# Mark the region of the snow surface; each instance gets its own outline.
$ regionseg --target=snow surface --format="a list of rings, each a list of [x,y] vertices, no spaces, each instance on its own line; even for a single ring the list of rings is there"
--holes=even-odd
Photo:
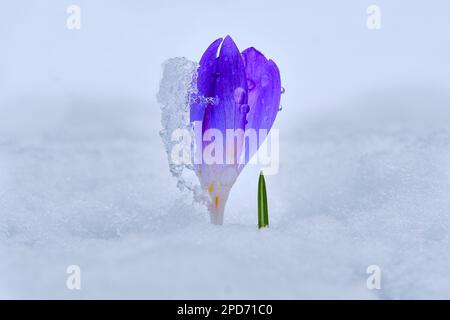
[[[366,298],[371,299],[450,298],[450,197],[450,89],[450,44],[443,40],[450,27],[447,1],[378,1],[382,11],[382,30],[370,31],[365,27],[367,3],[357,0],[342,2],[281,0],[276,2],[263,0],[235,1],[134,1],[127,4],[116,0],[78,1],[82,10],[82,30],[69,32],[65,27],[66,7],[72,2],[19,0],[2,3],[0,14],[1,55],[0,64],[0,298]],[[266,177],[269,205],[270,229],[257,231],[256,196],[259,167],[246,167],[230,193],[223,226],[210,225],[206,208],[193,202],[191,193],[179,191],[168,167],[166,153],[160,137],[161,115],[156,99],[163,60],[181,55],[196,62],[210,42],[229,33],[242,49],[253,45],[278,63],[286,92],[282,98],[283,109],[275,123],[281,138],[280,173]],[[66,267],[75,264],[81,267],[81,291],[66,289]],[[375,263],[382,271],[381,290],[366,289],[366,268]]]
[[[210,225],[205,208],[193,203],[190,193],[181,194],[169,172],[164,149],[159,136],[159,110],[157,104],[149,105],[135,101],[70,100],[66,101],[20,101],[1,110],[0,259],[0,296],[10,298],[438,298],[449,297],[450,280],[448,276],[449,252],[450,132],[447,127],[450,114],[436,106],[446,106],[450,100],[441,100],[444,93],[409,91],[378,99],[376,95],[351,102],[353,107],[368,101],[379,107],[370,109],[343,106],[340,110],[303,118],[295,125],[283,130],[280,174],[267,178],[271,228],[259,232],[256,227],[256,198],[257,168],[247,168],[234,186],[226,211],[224,227]],[[65,288],[65,268],[71,264],[80,265],[82,272],[82,291],[70,291]],[[369,291],[366,287],[366,267],[373,263],[382,268],[382,291]],[[435,107],[421,113],[425,106],[416,106],[423,95],[429,96]],[[278,116],[288,117],[290,107],[286,107]],[[26,113],[38,105],[40,113]]]

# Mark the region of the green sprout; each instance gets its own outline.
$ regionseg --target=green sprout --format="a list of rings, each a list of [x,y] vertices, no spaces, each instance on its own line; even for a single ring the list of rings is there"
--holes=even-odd
[[[258,188],[258,226],[260,229],[269,226],[268,212],[267,197],[265,180],[262,170],[259,177]]]

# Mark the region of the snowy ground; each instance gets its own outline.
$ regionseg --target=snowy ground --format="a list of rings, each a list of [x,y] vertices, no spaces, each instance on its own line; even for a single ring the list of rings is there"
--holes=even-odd
[[[387,92],[377,92],[342,104],[338,109],[305,115],[281,130],[281,166],[279,174],[267,178],[271,228],[260,232],[256,227],[256,188],[258,168],[247,168],[233,189],[226,212],[224,227],[209,225],[206,209],[193,203],[189,194],[180,193],[170,175],[159,134],[159,109],[155,101],[109,100],[83,98],[11,100],[0,112],[0,298],[379,298],[450,298],[449,254],[450,200],[450,130],[447,126],[450,114],[443,109],[450,101],[443,92],[416,88],[404,88]],[[82,289],[74,292],[66,288],[66,267],[72,264],[80,265],[82,272]],[[373,291],[366,289],[366,267],[372,264],[379,265],[382,271],[382,289]],[[276,124],[289,117],[295,106],[289,104],[280,114]]]

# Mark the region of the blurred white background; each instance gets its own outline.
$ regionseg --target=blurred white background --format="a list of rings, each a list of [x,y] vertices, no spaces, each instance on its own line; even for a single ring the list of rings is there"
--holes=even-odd
[[[449,62],[450,46],[444,35],[450,28],[450,22],[446,15],[450,7],[446,1],[364,1],[358,0],[334,1],[220,1],[216,0],[122,1],[115,0],[75,1],[4,1],[0,13],[0,36],[2,43],[0,66],[0,97],[3,104],[6,99],[33,95],[46,96],[90,95],[105,96],[117,95],[153,101],[158,85],[161,63],[170,56],[183,56],[197,61],[208,44],[218,37],[230,34],[241,49],[254,46],[276,61],[283,74],[283,84],[287,90],[284,103],[296,112],[310,108],[336,105],[336,101],[373,90],[413,84],[447,89],[449,82]],[[67,8],[71,3],[81,7],[81,30],[66,29]],[[372,3],[381,7],[381,30],[370,30],[366,27],[367,9]]]

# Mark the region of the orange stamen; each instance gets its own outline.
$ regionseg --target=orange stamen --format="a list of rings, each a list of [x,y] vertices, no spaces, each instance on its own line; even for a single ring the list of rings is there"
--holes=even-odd
[[[215,205],[217,209],[219,205],[219,196],[216,196],[215,199]]]

